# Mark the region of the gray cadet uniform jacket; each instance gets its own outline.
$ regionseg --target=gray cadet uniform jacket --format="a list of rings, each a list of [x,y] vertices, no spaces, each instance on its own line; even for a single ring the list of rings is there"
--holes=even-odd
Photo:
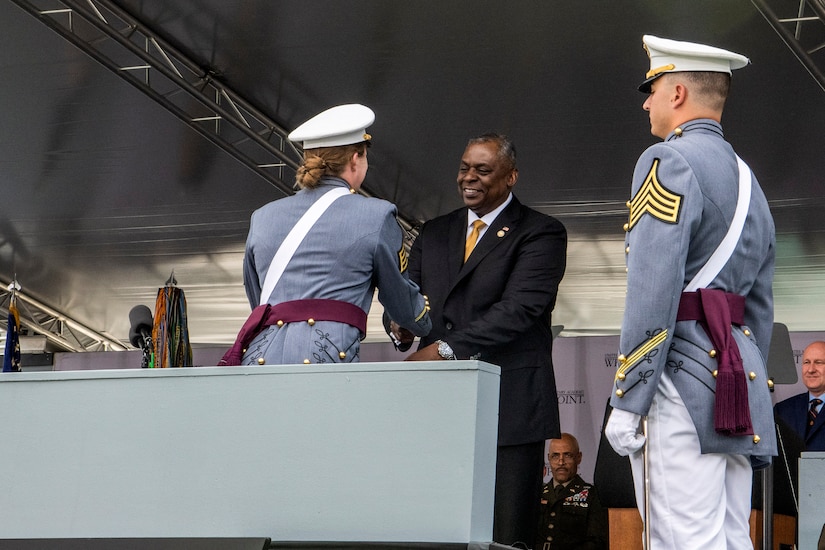
[[[766,366],[773,324],[772,286],[775,251],[775,228],[765,197],[754,176],[749,209],[742,233],[728,262],[708,287],[745,297],[744,326],[732,325],[732,334],[739,347],[747,380],[748,401],[754,435],[725,436],[714,430],[715,377],[716,361],[711,355],[713,346],[698,321],[676,321],[682,290],[707,261],[726,234],[736,208],[739,172],[733,148],[724,140],[721,126],[713,120],[699,119],[685,123],[663,142],[650,146],[638,160],[633,177],[630,219],[626,227],[627,295],[620,342],[620,362],[611,399],[611,406],[646,416],[661,376],[669,376],[686,406],[696,428],[703,453],[732,453],[760,457],[768,462],[777,450]]]
[[[375,289],[379,290],[378,299],[396,322],[419,336],[428,334],[431,324],[424,298],[406,273],[407,257],[402,246],[402,231],[397,221],[395,205],[383,200],[352,194],[337,199],[320,217],[295,252],[269,299],[270,304],[309,299],[329,299],[351,303],[368,314]],[[355,326],[335,321],[289,322],[282,326],[270,325],[251,341],[243,357],[242,364],[274,364],[354,362],[359,360],[360,340],[363,336]],[[293,226],[317,199],[335,186],[349,188],[345,180],[325,176],[316,188],[301,190],[292,196],[269,203],[253,213],[246,248],[244,267],[244,283],[252,309],[259,305],[261,289],[273,257]]]

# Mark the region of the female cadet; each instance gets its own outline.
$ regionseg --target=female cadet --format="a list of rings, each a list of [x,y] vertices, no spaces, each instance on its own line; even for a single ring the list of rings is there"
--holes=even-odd
[[[289,136],[290,141],[303,142],[304,160],[296,175],[296,183],[300,189],[295,195],[271,202],[253,213],[246,248],[244,267],[244,284],[253,312],[221,364],[274,364],[355,362],[359,360],[360,341],[365,335],[367,317],[375,289],[379,289],[379,300],[393,319],[416,335],[427,335],[431,326],[426,300],[406,273],[407,261],[395,206],[386,201],[357,194],[367,172],[367,150],[371,137],[365,131],[374,121],[374,111],[362,105],[352,104],[333,107],[317,115],[295,129]]]

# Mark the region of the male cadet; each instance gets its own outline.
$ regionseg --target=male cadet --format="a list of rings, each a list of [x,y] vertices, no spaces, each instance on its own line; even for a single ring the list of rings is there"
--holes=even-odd
[[[805,442],[805,451],[825,451],[825,415],[821,415],[823,403],[825,399],[825,341],[815,341],[807,346],[803,352],[801,370],[802,380],[808,391],[779,402],[775,407],[775,414],[786,422]]]
[[[637,500],[641,508],[645,497],[644,474],[649,477],[649,515],[645,520],[653,549],[752,549],[748,524],[751,505],[752,466],[767,465],[777,450],[765,362],[772,334],[775,227],[764,195],[752,173],[724,139],[720,122],[732,71],[750,63],[743,55],[708,46],[644,36],[644,44],[650,59],[650,70],[639,89],[649,94],[642,107],[649,113],[652,134],[665,140],[648,148],[639,158],[634,171],[625,246],[628,275],[626,302],[620,341],[619,362],[611,398],[613,409],[604,432],[616,452],[630,457]],[[647,436],[638,433],[641,417],[647,416]],[[643,472],[643,452],[647,453],[649,472]]]
[[[540,502],[541,509],[538,530],[538,538],[533,550],[603,550],[608,548],[608,510],[601,505],[595,486],[586,482],[576,473],[583,457],[575,437],[568,433],[562,433],[560,438],[550,440],[548,456],[552,477],[551,481],[544,485]]]

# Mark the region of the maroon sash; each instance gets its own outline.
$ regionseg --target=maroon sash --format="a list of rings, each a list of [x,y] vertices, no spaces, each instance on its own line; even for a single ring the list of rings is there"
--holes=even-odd
[[[676,321],[695,320],[701,324],[712,343],[716,352],[717,368],[714,419],[714,427],[718,433],[729,436],[752,435],[753,431],[749,408],[747,382],[739,349],[731,332],[731,324],[744,325],[745,300],[743,296],[727,293],[718,289],[700,289],[695,292],[682,292]]]
[[[249,343],[265,328],[280,321],[284,323],[297,322],[305,322],[311,319],[318,321],[334,321],[344,323],[359,329],[362,337],[366,334],[367,322],[367,314],[359,307],[344,301],[324,299],[307,299],[285,302],[273,305],[267,304],[256,306],[239,332],[235,342],[218,363],[221,366],[233,366],[240,365],[244,353]]]

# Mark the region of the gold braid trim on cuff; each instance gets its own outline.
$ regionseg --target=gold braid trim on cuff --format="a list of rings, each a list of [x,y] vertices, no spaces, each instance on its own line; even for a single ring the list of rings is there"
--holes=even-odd
[[[619,374],[625,374],[629,370],[644,357],[649,354],[651,350],[662,344],[666,340],[668,333],[667,329],[664,329],[644,343],[635,350],[626,358],[624,362],[619,365],[614,382],[618,380]]]
[[[429,305],[425,305],[425,306],[415,319],[415,323],[421,320],[430,310],[430,309]]]

